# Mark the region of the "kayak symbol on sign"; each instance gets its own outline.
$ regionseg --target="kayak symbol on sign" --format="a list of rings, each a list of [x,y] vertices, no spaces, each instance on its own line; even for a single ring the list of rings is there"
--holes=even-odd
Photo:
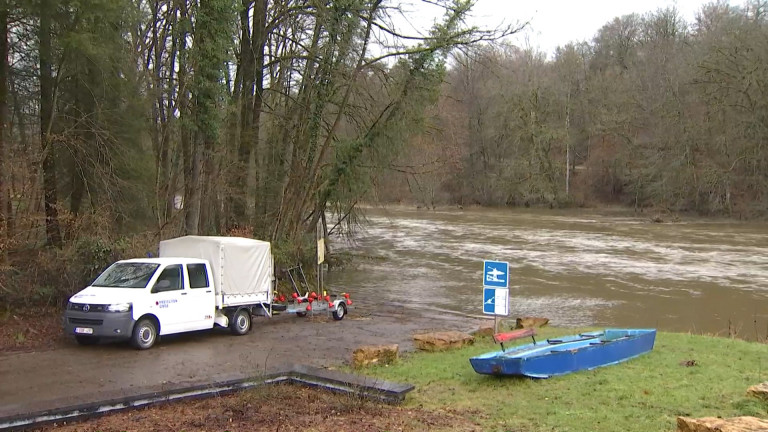
[[[488,310],[488,313],[492,313],[494,307],[495,293],[495,289],[490,289],[486,288],[484,291],[484,300],[483,305],[484,311]]]
[[[507,262],[485,261],[484,264],[484,268],[483,285],[488,287],[503,288],[508,288],[508,268],[509,266]]]
[[[491,315],[508,315],[508,289],[503,289],[491,288],[485,287],[483,295],[483,313]]]

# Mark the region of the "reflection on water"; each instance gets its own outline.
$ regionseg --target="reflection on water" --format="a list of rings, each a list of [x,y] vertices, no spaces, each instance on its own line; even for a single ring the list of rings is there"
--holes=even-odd
[[[510,262],[511,316],[545,316],[558,326],[605,326],[656,327],[666,330],[727,334],[729,326],[748,338],[766,338],[768,331],[768,226],[763,223],[743,223],[696,220],[664,224],[649,223],[647,218],[584,211],[472,210],[424,211],[401,209],[369,209],[367,213],[369,223],[352,244],[337,239],[332,243],[335,249],[348,249],[358,257],[355,266],[330,273],[326,279],[329,285],[349,290],[362,299],[368,296],[409,306],[479,315],[482,310],[482,260],[487,259]]]

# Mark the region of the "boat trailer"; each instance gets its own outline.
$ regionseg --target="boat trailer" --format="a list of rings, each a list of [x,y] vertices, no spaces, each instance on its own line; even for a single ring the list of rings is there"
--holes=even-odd
[[[324,290],[320,293],[311,290],[301,264],[285,270],[294,292],[288,297],[282,294],[275,293],[271,307],[271,312],[294,314],[299,317],[304,317],[310,314],[324,312],[331,315],[334,320],[342,320],[352,303],[349,293],[334,294]]]

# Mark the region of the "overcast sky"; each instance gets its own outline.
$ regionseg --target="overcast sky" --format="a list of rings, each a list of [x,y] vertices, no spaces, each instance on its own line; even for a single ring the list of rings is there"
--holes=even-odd
[[[686,21],[691,22],[699,8],[710,1],[698,0],[571,0],[478,0],[474,14],[480,22],[490,23],[501,18],[511,21],[530,21],[530,28],[524,35],[533,47],[538,47],[545,52],[552,53],[557,46],[572,41],[590,40],[603,25],[615,17],[633,13],[643,14],[672,6],[676,6]]]
[[[708,0],[478,0],[474,11],[472,24],[485,27],[495,27],[503,22],[509,23],[530,21],[530,25],[524,34],[513,40],[519,45],[535,47],[551,55],[558,45],[563,45],[571,41],[590,40],[604,24],[616,17],[632,13],[642,14],[671,6],[675,6],[687,22],[692,22],[696,13],[702,5],[712,2]],[[741,2],[731,0],[731,4],[741,5]]]

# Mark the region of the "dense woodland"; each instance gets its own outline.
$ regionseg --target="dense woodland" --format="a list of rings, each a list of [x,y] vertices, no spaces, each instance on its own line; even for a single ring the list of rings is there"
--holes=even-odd
[[[561,46],[552,56],[504,44],[482,45],[452,57],[437,105],[429,108],[428,132],[413,138],[404,155],[395,162],[410,174],[380,190],[383,201],[398,200],[403,189],[412,191],[422,206],[445,204],[496,206],[546,205],[551,206],[618,204],[641,210],[746,218],[765,217],[768,206],[768,1],[753,1],[737,7],[724,2],[707,4],[699,11],[694,22],[685,22],[674,8],[646,14],[617,17],[598,30],[593,40]]]
[[[317,226],[326,234],[355,221],[356,207],[365,202],[406,203],[415,205],[558,206],[621,204],[642,209],[760,218],[768,211],[768,29],[765,0],[737,6],[722,2],[704,6],[694,22],[685,22],[675,9],[618,17],[598,30],[593,40],[569,44],[552,55],[510,45],[505,37],[521,29],[512,16],[510,26],[487,30],[466,26],[474,0],[419,0],[438,17],[419,33],[402,31],[403,18],[417,22],[422,10],[385,0],[0,0],[0,291],[0,304],[24,301],[55,302],[84,283],[113,259],[150,252],[159,239],[187,234],[236,234],[271,240],[284,263],[310,255]]]

